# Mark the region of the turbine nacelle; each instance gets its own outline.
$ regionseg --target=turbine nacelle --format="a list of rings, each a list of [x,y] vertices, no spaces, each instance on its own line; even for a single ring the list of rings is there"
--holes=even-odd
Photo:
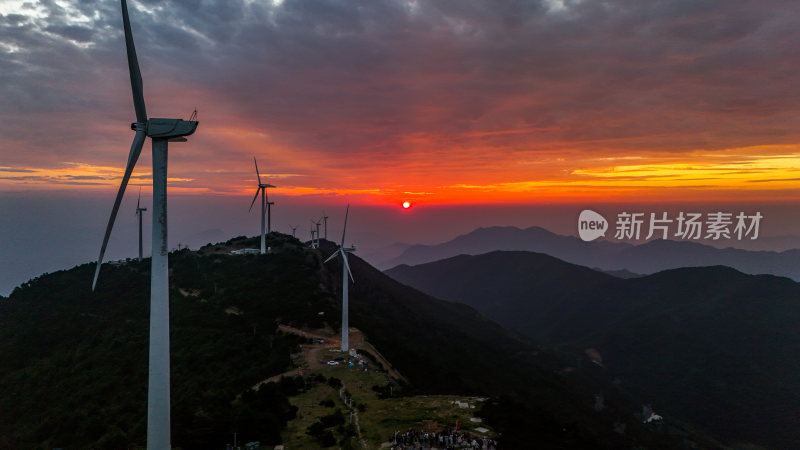
[[[135,132],[143,128],[147,136],[152,138],[163,139],[179,138],[193,134],[198,126],[199,121],[188,121],[180,119],[152,118],[147,120],[144,124],[137,122],[131,123],[131,127]]]
[[[340,247],[323,262],[327,263],[337,257],[337,256],[341,255],[343,263],[343,272],[347,274],[352,282],[355,283],[353,275],[348,262],[347,253],[353,252],[356,248],[348,248]]]
[[[349,214],[349,204],[347,207],[343,230],[342,240],[338,247],[323,263],[327,263],[335,258],[336,256],[341,255],[343,262],[343,269],[344,273],[348,274],[351,280],[354,282],[354,279],[348,263],[347,253],[354,252],[356,249],[354,245],[350,247],[344,247],[344,241],[346,232],[347,218]],[[312,228],[312,240],[314,232]],[[311,223],[315,223],[313,219]]]

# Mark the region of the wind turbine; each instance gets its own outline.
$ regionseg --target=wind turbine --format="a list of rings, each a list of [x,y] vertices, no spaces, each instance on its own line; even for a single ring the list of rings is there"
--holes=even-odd
[[[138,246],[139,254],[138,259],[140,262],[143,258],[142,220],[142,213],[148,209],[140,207],[141,191],[141,186],[139,192],[139,196],[137,202],[136,214],[138,218],[139,231],[138,236]]]
[[[325,211],[323,209],[323,216],[322,218],[324,222],[324,239],[328,240],[327,239],[327,221],[328,217],[329,216],[325,215]]]
[[[130,25],[126,0],[121,0],[121,6],[128,64],[136,118],[131,127],[135,132],[124,174],[111,213],[102,244],[92,286],[94,291],[110,234],[125,190],[146,138],[150,137],[152,142],[153,162],[153,197],[151,283],[148,400],[147,439],[147,450],[160,450],[169,449],[171,444],[170,427],[170,360],[169,337],[169,301],[167,223],[167,159],[169,142],[186,142],[185,137],[195,132],[198,124],[195,111],[187,122],[181,119],[147,118],[142,81]]]
[[[342,239],[338,249],[324,262],[326,263],[334,259],[337,255],[341,255],[343,261],[342,298],[342,327],[341,350],[345,352],[349,351],[349,346],[348,339],[349,335],[348,312],[348,274],[353,283],[354,281],[348,262],[347,253],[355,252],[355,246],[351,247],[344,247],[347,219],[349,212],[349,204],[347,207]]]
[[[313,226],[313,222],[312,220],[312,225],[310,229],[311,237],[311,248],[317,248],[318,246],[316,241],[315,240],[315,231]]]
[[[292,236],[295,237],[296,231],[298,227],[296,226],[289,225],[289,226],[292,230]]]
[[[265,234],[265,207],[267,206],[267,202],[265,202],[266,196],[266,188],[273,187],[271,188],[277,187],[272,185],[263,183],[261,181],[256,159],[254,156],[254,161],[258,179],[258,186],[257,191],[251,203],[249,211],[251,211],[260,191],[261,195],[261,240],[260,253],[262,254],[266,253]]]
[[[313,221],[315,220],[311,219],[312,225],[313,223],[316,227],[316,233],[317,243],[316,241],[317,248],[319,247],[320,231],[320,227],[322,222],[322,218],[321,218],[317,221]]]
[[[267,198],[267,232],[271,234],[271,206],[275,204],[274,200],[273,202],[268,201],[268,196],[264,197]],[[270,187],[276,187],[271,185],[270,185]]]

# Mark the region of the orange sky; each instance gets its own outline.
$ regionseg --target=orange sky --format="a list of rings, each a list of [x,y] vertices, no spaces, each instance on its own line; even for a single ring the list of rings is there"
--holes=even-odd
[[[290,161],[295,153],[290,149],[260,154],[264,179],[278,186],[272,193],[282,196],[336,196],[367,204],[399,203],[405,200],[429,204],[472,203],[549,203],[659,201],[663,202],[732,200],[745,201],[798,199],[800,174],[800,157],[791,146],[762,146],[711,152],[687,152],[677,155],[581,157],[579,152],[572,158],[559,157],[557,153],[534,161],[497,158],[484,166],[458,167],[462,162],[440,164],[421,155],[363,168],[350,163],[343,167],[325,169],[329,164],[321,154],[308,155],[313,162],[292,165],[290,173],[276,173],[264,168],[267,160],[282,159]],[[110,192],[117,187],[122,173],[122,167],[99,166],[78,162],[67,162],[55,168],[21,167],[0,167],[0,190],[31,189],[104,190]],[[193,168],[192,161],[181,161],[189,164],[171,164],[169,184],[172,192],[245,195],[254,191],[255,175],[247,160],[229,167]],[[141,185],[148,191],[150,182],[149,157],[144,153],[131,182],[132,186]],[[194,141],[176,148],[173,153],[190,151]]]
[[[190,7],[180,2],[156,11],[147,3],[131,1],[133,29],[144,79],[145,95],[151,117],[187,117],[196,106],[201,124],[188,143],[171,145],[169,183],[172,192],[250,195],[256,185],[251,160],[256,155],[276,195],[335,198],[366,204],[398,204],[406,199],[418,204],[730,201],[797,200],[800,163],[796,63],[800,54],[800,38],[793,31],[797,12],[780,2],[746,3],[737,6],[609,2],[602,8],[589,2],[488,2],[475,0],[446,4],[392,0],[355,5],[290,1],[277,2],[208,2]],[[133,117],[117,4],[66,1],[25,7],[23,2],[10,2],[2,8],[4,44],[0,45],[0,63],[10,68],[0,89],[0,191],[57,190],[113,192],[119,181],[132,135],[128,126]],[[131,184],[149,186],[149,147],[147,143]]]

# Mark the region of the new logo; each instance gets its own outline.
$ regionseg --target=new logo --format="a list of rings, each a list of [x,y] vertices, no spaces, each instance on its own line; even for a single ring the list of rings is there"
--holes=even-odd
[[[592,241],[604,235],[608,229],[608,222],[603,216],[598,213],[591,210],[582,210],[579,216],[578,223],[578,230],[580,238],[585,241]]]

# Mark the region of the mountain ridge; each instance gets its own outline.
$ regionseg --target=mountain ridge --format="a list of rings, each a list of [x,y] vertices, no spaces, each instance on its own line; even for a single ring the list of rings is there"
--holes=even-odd
[[[768,273],[800,280],[800,250],[795,249],[778,252],[745,250],[728,247],[723,249],[696,242],[657,239],[636,245],[625,242],[613,242],[602,240],[585,242],[574,236],[560,235],[537,226],[522,229],[508,226],[480,228],[440,244],[432,245],[412,245],[397,257],[380,264],[381,269],[387,270],[402,264],[415,265],[443,259],[460,254],[482,254],[497,250],[518,250],[544,253],[574,264],[610,271],[626,270],[638,274],[648,274],[673,268],[693,266],[727,265],[749,274]]]
[[[800,285],[788,278],[771,275],[749,275],[725,266],[715,266],[672,269],[637,278],[621,279],[539,253],[516,251],[496,251],[481,255],[463,255],[416,266],[399,266],[386,272],[397,280],[440,298],[470,305],[498,322],[549,345],[593,349],[606,371],[653,401],[654,407],[710,428],[718,436],[784,448],[800,446],[800,433],[791,431],[791,417],[800,417],[800,334],[795,325],[800,319]]]

